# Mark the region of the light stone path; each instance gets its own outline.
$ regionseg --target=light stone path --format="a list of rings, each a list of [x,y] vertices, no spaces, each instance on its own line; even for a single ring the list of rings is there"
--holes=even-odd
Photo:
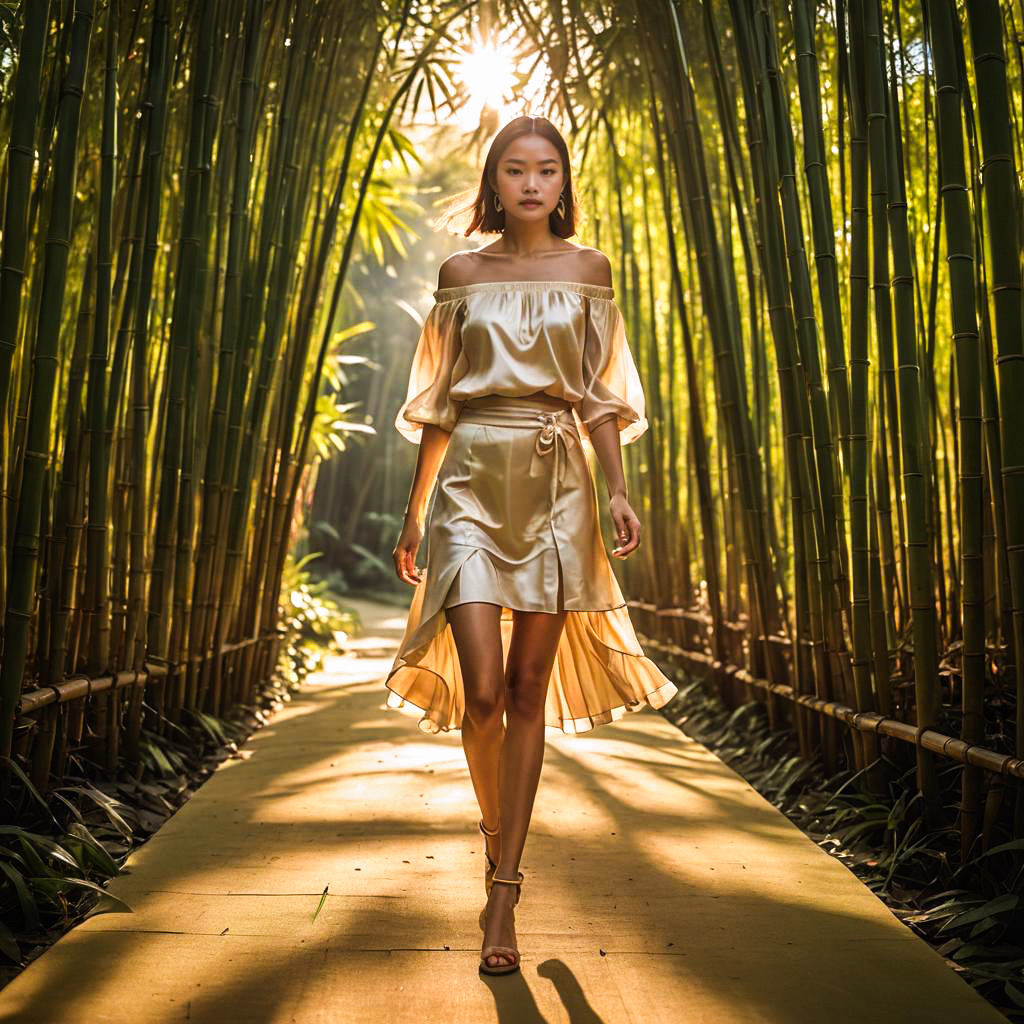
[[[267,1024],[281,1022],[456,1024],[540,1022],[671,1024],[702,1022],[1006,1024],[996,1012],[902,924],[842,864],[823,852],[718,758],[649,709],[575,738],[549,730],[544,769],[523,861],[525,884],[516,915],[523,973],[489,979],[478,976],[483,855],[471,786],[458,733],[427,737],[405,713],[384,708],[383,682],[405,621],[402,609],[358,601],[366,629],[347,656],[338,656],[227,763],[131,859],[109,888],[135,911],[95,915],[71,931],[0,992],[0,1020],[38,1024]],[[313,920],[325,886],[327,901]]]

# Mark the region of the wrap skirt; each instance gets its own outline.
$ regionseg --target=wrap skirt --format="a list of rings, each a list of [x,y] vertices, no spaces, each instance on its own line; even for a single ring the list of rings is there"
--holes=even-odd
[[[603,544],[594,479],[569,401],[544,394],[521,397],[488,395],[467,400],[460,411],[439,469],[426,520],[426,566],[414,592],[404,634],[385,684],[389,692],[386,706],[420,712],[419,728],[429,734],[461,728],[465,707],[465,689],[458,654],[445,608],[477,600],[500,606],[503,663],[507,664],[514,611],[567,612],[546,695],[545,724],[569,734],[585,732],[645,706],[661,708],[678,690],[644,653],[635,634],[624,599]]]

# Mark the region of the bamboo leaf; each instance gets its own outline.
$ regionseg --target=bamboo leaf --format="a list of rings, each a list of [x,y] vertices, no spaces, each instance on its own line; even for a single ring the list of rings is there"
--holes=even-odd
[[[1008,893],[995,898],[978,907],[955,916],[945,923],[938,929],[939,933],[954,928],[958,928],[972,923],[990,915],[998,915],[1005,912],[1018,909],[1020,902],[1020,896]]]

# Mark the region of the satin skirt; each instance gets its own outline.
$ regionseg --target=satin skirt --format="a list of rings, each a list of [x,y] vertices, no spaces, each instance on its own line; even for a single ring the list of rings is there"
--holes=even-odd
[[[566,613],[545,702],[545,724],[568,734],[585,732],[645,706],[661,708],[678,689],[643,653],[602,540],[595,485],[570,402],[544,394],[521,397],[489,395],[467,400],[461,410],[439,470],[426,521],[426,567],[414,592],[403,637],[387,679],[387,707],[419,710],[419,729],[431,734],[461,728],[466,703],[463,677],[446,607],[479,600],[500,606],[503,663],[507,665],[514,610]]]

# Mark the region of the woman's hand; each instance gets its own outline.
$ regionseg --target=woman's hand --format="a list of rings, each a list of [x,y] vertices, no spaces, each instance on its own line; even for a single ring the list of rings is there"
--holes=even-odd
[[[399,538],[393,551],[393,556],[396,572],[399,578],[413,587],[422,581],[421,571],[415,566],[415,557],[423,538],[423,530],[415,520],[406,520]]]
[[[616,537],[620,544],[610,552],[614,557],[625,558],[639,546],[641,525],[625,496],[618,494],[613,494],[609,502],[610,511],[615,526]]]

